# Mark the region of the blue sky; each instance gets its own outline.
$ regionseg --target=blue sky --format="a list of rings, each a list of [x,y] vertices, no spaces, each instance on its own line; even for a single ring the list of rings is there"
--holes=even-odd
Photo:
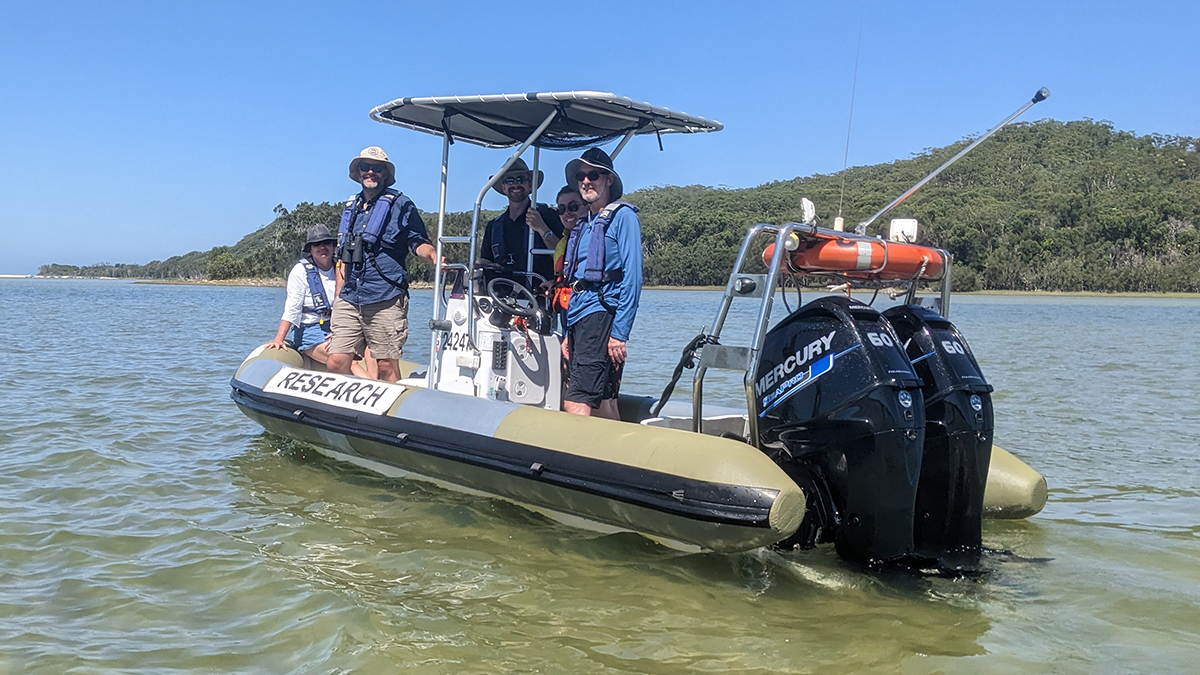
[[[591,89],[612,93],[722,121],[725,131],[700,137],[664,137],[665,153],[650,138],[632,141],[616,164],[628,189],[663,184],[747,187],[775,180],[841,171],[860,18],[863,32],[849,165],[892,161],[987,130],[1046,85],[1054,94],[1022,119],[1103,119],[1131,132],[1200,136],[1200,79],[1195,39],[1200,3],[1030,2],[687,2],[489,3],[147,2],[69,3],[10,0],[0,3],[0,225],[11,247],[0,273],[34,273],[40,263],[144,262],[234,242],[272,219],[274,205],[343,199],[357,188],[346,176],[347,162],[367,145],[383,145],[398,166],[398,186],[424,210],[437,210],[439,138],[378,124],[366,116],[371,107],[398,97]],[[452,150],[448,208],[465,211],[505,154],[457,144]],[[574,153],[546,152],[541,156],[550,189],[558,187],[562,166]],[[492,194],[484,207],[500,208],[503,197]]]

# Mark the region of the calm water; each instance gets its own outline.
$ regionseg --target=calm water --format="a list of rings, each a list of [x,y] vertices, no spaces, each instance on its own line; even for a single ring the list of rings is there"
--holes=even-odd
[[[978,673],[1196,672],[1200,663],[1200,420],[1200,301],[1103,298],[956,298],[953,315],[996,388],[997,441],[1044,473],[1052,489],[1046,511],[1029,521],[986,523],[985,543],[1040,562],[997,556],[983,581],[891,579],[864,575],[844,567],[828,550],[799,554],[683,555],[631,535],[602,536],[567,528],[500,501],[468,497],[417,482],[377,478],[264,434],[228,400],[228,380],[245,353],[274,334],[283,297],[282,289],[153,286],[101,281],[0,280],[9,307],[5,348],[0,358],[0,673],[684,673]],[[712,317],[715,293],[646,292],[631,349],[627,391],[660,392],[684,342]],[[425,324],[432,296],[416,294],[413,326]],[[737,403],[736,389],[709,384],[711,398]],[[429,334],[417,330],[407,356],[423,357]]]

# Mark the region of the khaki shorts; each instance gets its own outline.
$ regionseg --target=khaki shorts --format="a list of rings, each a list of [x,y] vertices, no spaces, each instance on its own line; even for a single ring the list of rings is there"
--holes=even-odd
[[[333,304],[331,323],[333,336],[329,348],[331,354],[363,354],[363,347],[369,347],[372,356],[377,359],[399,359],[402,354],[402,349],[407,339],[407,325],[408,295],[404,294],[394,299],[378,303],[356,306],[341,298],[337,298]]]

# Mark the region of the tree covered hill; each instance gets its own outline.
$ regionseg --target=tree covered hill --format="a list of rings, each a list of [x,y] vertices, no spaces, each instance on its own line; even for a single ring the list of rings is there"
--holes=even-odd
[[[1147,291],[1200,293],[1200,138],[1156,135],[1137,136],[1096,121],[1045,121],[1007,126],[884,217],[916,217],[921,223],[921,242],[950,250],[955,259],[954,281],[956,290]],[[963,148],[971,139],[926,151],[909,159],[739,189],[721,189],[698,186],[648,188],[625,196],[641,208],[647,285],[723,285],[747,227],[759,222],[780,223],[800,218],[800,197],[814,200],[821,225],[830,226],[840,207],[848,228],[871,215]],[[42,274],[162,278],[283,277],[295,262],[308,225],[321,222],[335,229],[342,205],[305,203],[290,210],[276,206],[276,219],[235,244],[140,265],[42,266]],[[470,224],[470,213],[447,213],[448,231],[462,234]],[[412,269],[414,279],[429,279],[432,271],[419,262]],[[872,235],[886,231],[886,221],[872,225]],[[437,214],[422,213],[432,231]]]

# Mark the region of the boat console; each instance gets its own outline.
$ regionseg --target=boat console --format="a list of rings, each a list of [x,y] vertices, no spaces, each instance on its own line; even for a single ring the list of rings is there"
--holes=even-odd
[[[553,332],[554,318],[538,298],[522,284],[511,279],[498,276],[486,282],[483,274],[477,270],[471,282],[476,288],[476,293],[468,294],[461,273],[453,275],[449,296],[445,300],[445,319],[433,356],[437,377],[432,388],[453,393],[556,410],[560,410],[562,401],[562,362],[560,337]],[[471,324],[476,328],[473,336],[468,329]]]

